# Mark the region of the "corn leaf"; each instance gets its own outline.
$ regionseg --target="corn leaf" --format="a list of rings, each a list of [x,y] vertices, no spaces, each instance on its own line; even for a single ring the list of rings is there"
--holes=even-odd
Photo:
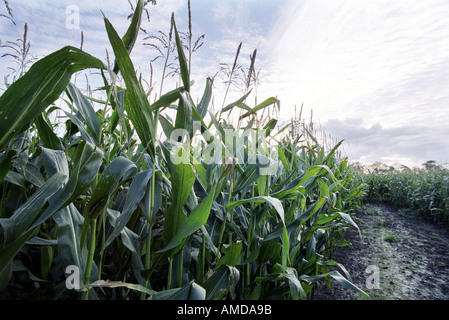
[[[166,246],[171,242],[175,235],[177,235],[182,225],[184,224],[187,217],[183,209],[185,203],[190,194],[193,185],[195,181],[195,174],[190,164],[186,164],[180,163],[173,166],[170,179],[172,187],[172,203],[165,214],[165,219],[163,235],[164,242]]]
[[[207,112],[212,96],[213,80],[209,76],[206,80],[206,84],[204,92],[202,97],[197,107],[198,112],[202,119],[206,116]]]
[[[268,196],[258,196],[260,197],[255,197],[247,199],[240,200],[232,202],[226,205],[226,210],[231,210],[240,205],[246,203],[262,203],[267,202],[274,207],[276,211],[284,224],[285,222],[284,213],[284,209],[280,200],[279,199]]]
[[[206,300],[219,300],[223,299],[227,295],[229,291],[233,291],[239,279],[239,271],[235,267],[224,265],[220,265],[206,281],[204,284],[204,287],[206,291]]]
[[[243,242],[239,241],[235,243],[233,243],[230,245],[223,245],[222,252],[225,255],[221,257],[217,263],[217,267],[223,264],[230,266],[235,266],[241,263],[242,254],[241,256],[242,248],[242,243]]]
[[[93,287],[104,288],[125,288],[145,293],[151,296],[155,295],[155,291],[149,289],[141,285],[134,284],[130,283],[126,283],[121,281],[114,281],[98,280],[88,285],[83,286],[83,288],[89,288]]]
[[[243,103],[250,94],[252,90],[251,90],[243,96],[237,100],[229,104],[222,109],[222,112],[225,112],[230,110],[236,106],[240,106],[244,109],[247,110],[251,110],[251,108],[244,104]]]
[[[28,127],[34,119],[52,103],[56,100],[67,86],[73,73],[88,68],[96,68],[103,69],[104,65],[101,61],[78,49],[70,46],[67,46],[43,58],[32,65],[28,72],[12,84],[8,88],[0,97],[0,150],[4,148],[8,142],[14,135],[19,133]]]
[[[128,115],[135,128],[136,131],[146,151],[154,158],[155,156],[155,151],[156,123],[152,114],[150,106],[146,94],[136,76],[134,67],[124,43],[119,37],[109,20],[105,18],[104,21],[108,36],[115,55],[116,60],[126,85],[125,102],[125,108]]]
[[[193,133],[193,112],[192,114],[193,103],[188,92],[180,93],[180,97],[176,116],[175,125],[175,129],[184,129],[188,131],[191,137]]]
[[[120,156],[114,159],[105,169],[100,176],[87,206],[88,213],[91,218],[94,219],[105,209],[109,202],[110,196],[114,193],[121,183],[135,174],[137,169],[134,163],[125,157]]]
[[[52,197],[49,205],[29,229],[31,229],[41,224],[48,219],[59,210],[63,208],[71,203],[88,189],[97,173],[101,164],[103,156],[103,152],[99,150],[95,147],[83,141],[77,149],[73,161],[75,165],[66,184]],[[60,157],[58,161],[64,158]]]
[[[37,116],[36,119],[35,124],[39,134],[39,136],[43,144],[47,147],[51,149],[59,150],[63,150],[63,146],[61,141],[56,135],[53,130],[41,114],[41,115]]]
[[[185,56],[183,48],[176,25],[176,24],[173,20],[173,25],[175,34],[175,38],[177,50],[181,76],[184,87],[187,92],[190,92],[190,73],[189,75],[190,69],[189,71],[187,60]]]
[[[185,217],[184,212],[182,218],[177,221],[179,222],[183,221],[183,223],[178,226],[176,233],[172,237],[166,246],[166,247],[158,252],[165,252],[178,246],[182,244],[183,240],[201,228],[206,222],[209,216],[215,195],[215,187],[207,195],[193,210],[188,217]]]
[[[115,225],[114,229],[112,233],[105,242],[105,247],[107,247],[121,232],[127,224],[132,215],[137,208],[144,197],[146,193],[148,193],[147,187],[152,176],[152,170],[140,172],[134,178],[131,184],[123,210],[119,217],[115,221]]]
[[[53,217],[58,226],[57,233],[58,252],[61,258],[62,265],[65,271],[66,266],[75,265],[79,267],[80,274],[84,274],[87,260],[87,253],[88,255],[86,244],[82,245],[80,242],[84,217],[79,212],[73,204],[70,204],[56,213]]]
[[[132,50],[138,35],[141,22],[141,18],[143,9],[143,0],[139,0],[136,6],[136,8],[133,14],[131,23],[122,39],[122,40],[129,54]],[[119,66],[116,60],[114,63],[113,71],[117,74],[119,70]]]
[[[11,270],[10,267],[12,260],[29,239],[33,237],[39,228],[31,228],[27,231],[25,231],[33,222],[39,214],[44,206],[55,193],[59,190],[67,177],[62,173],[57,173],[48,179],[46,183],[40,188],[21,206],[14,213],[9,219],[0,219],[1,230],[4,243],[0,250],[0,285],[5,286],[9,279]],[[4,289],[0,287],[0,290]]]
[[[180,288],[172,289],[158,292],[153,295],[151,299],[154,300],[206,300],[206,290],[202,287],[193,281],[191,281]]]
[[[84,121],[85,125],[89,130],[90,136],[92,136],[94,144],[98,144],[100,140],[101,123],[90,102],[80,91],[77,87],[70,83],[67,85],[67,90],[79,112],[80,115]]]
[[[251,110],[239,117],[239,119],[243,119],[251,115],[257,114],[256,113],[260,110],[261,110],[273,104],[277,104],[279,107],[279,103],[280,103],[278,99],[272,97],[267,99],[253,108]]]

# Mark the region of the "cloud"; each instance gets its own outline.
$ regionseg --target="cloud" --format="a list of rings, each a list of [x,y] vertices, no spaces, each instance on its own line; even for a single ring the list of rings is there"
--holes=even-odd
[[[433,126],[424,126],[419,124],[413,125],[405,125],[393,128],[385,128],[379,122],[367,127],[362,118],[358,118],[348,118],[343,120],[335,119],[331,119],[323,124],[323,129],[333,137],[338,140],[345,139],[344,148],[351,161],[359,161],[363,163],[370,163],[378,161],[388,163],[400,162],[409,166],[418,166],[422,163],[428,160],[434,160],[441,163],[449,163],[449,146],[445,137],[449,137],[449,127],[445,125]]]
[[[418,162],[433,159],[437,161],[449,161],[448,142],[449,132],[447,128],[449,97],[447,86],[449,79],[449,57],[449,20],[446,13],[449,9],[449,3],[443,0],[396,2],[377,0],[363,2],[352,0],[337,2],[330,0],[315,1],[307,0],[299,2],[291,0],[279,13],[278,21],[267,39],[273,49],[270,56],[270,76],[265,87],[271,92],[278,92],[281,103],[281,115],[290,119],[294,105],[300,106],[303,102],[305,110],[313,109],[314,119],[320,121],[331,134],[339,139],[346,139],[345,147],[352,160],[358,159],[368,162],[397,159],[410,162]]]
[[[301,101],[293,101],[288,94],[286,99],[291,105],[303,102],[309,107],[314,109],[316,115],[324,120],[329,117],[331,111],[343,113],[350,102],[356,98],[376,95],[379,88],[396,85],[409,76],[421,73],[434,63],[445,61],[449,47],[449,21],[443,12],[449,10],[449,4],[443,1],[419,2],[396,2],[375,0],[368,3],[350,0],[343,3],[332,1],[303,1],[301,5],[296,1],[291,1],[280,14],[277,23],[269,37],[269,41],[273,46],[271,57],[272,73],[278,73],[283,79],[281,89],[286,92],[294,92],[293,98],[300,97]],[[274,80],[271,85],[277,85]],[[402,101],[391,101],[397,103]]]

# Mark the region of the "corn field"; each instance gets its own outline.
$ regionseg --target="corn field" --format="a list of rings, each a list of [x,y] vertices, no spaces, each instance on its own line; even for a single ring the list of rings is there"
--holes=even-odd
[[[191,83],[189,65],[174,19],[172,23],[181,82],[178,88],[161,95],[156,101],[150,101],[135,70],[130,54],[139,30],[143,1],[139,1],[126,34],[121,38],[105,16],[104,23],[115,59],[113,68],[109,68],[99,59],[77,48],[65,47],[35,62],[26,73],[10,85],[0,98],[0,298],[5,299],[102,299],[135,300],[205,299],[209,300],[308,299],[316,285],[340,285],[366,296],[365,292],[354,285],[345,267],[332,259],[332,252],[336,247],[349,245],[344,236],[347,229],[359,229],[351,217],[351,210],[357,207],[366,188],[348,168],[348,159],[335,156],[341,142],[324,149],[310,133],[295,134],[299,129],[290,124],[281,127],[276,119],[263,120],[259,113],[270,108],[279,108],[279,101],[272,97],[252,107],[245,103],[246,95],[213,114],[209,108],[212,97],[213,78],[205,79],[204,96],[195,104],[190,94]],[[71,81],[73,75],[85,69],[93,69],[100,73],[104,82],[104,101],[84,95]],[[240,112],[237,125],[227,122],[224,115],[235,110]],[[64,114],[64,128],[50,120],[56,111]],[[62,111],[53,103],[63,96],[70,111]],[[118,86],[119,76],[125,86]]]
[[[434,222],[449,223],[449,170],[442,168],[432,170],[407,170],[400,172],[395,172],[372,174],[367,174],[360,178],[369,186],[366,196],[366,200],[372,202],[384,202],[389,203],[399,208],[408,209],[412,210],[421,216],[433,220]]]

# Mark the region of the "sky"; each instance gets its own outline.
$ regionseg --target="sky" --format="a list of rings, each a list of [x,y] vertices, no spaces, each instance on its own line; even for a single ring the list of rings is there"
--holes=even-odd
[[[430,159],[442,164],[449,163],[449,14],[449,0],[374,0],[368,1],[344,0],[191,0],[193,41],[203,35],[201,47],[193,53],[191,75],[195,83],[191,90],[194,101],[201,98],[206,79],[215,75],[214,108],[240,98],[242,86],[232,88],[224,103],[225,73],[216,73],[225,65],[232,66],[238,46],[242,43],[238,63],[244,70],[249,67],[251,54],[257,49],[256,69],[259,73],[257,89],[247,101],[260,102],[274,95],[281,101],[280,120],[289,120],[302,105],[304,118],[313,114],[313,122],[337,141],[344,140],[343,150],[352,162],[370,163],[379,162],[390,164],[398,162],[408,166],[417,166]],[[104,26],[102,11],[122,36],[129,25],[128,16],[132,11],[127,0],[76,1],[72,0],[17,1],[9,0],[15,25],[8,18],[0,17],[0,39],[3,44],[22,37],[24,23],[28,23],[28,39],[31,44],[30,53],[40,58],[67,45],[79,47],[83,31],[83,50],[106,62],[106,52],[113,57]],[[162,58],[152,62],[154,78],[150,78],[150,62],[158,55],[157,51],[143,43],[157,43],[144,38],[149,35],[160,35],[159,31],[169,32],[172,11],[180,31],[188,31],[187,0],[158,0],[156,5],[147,4],[150,20],[145,16],[142,26],[148,33],[141,32],[132,54],[134,64],[145,80],[160,88]],[[0,79],[12,71],[7,68],[13,66],[11,56],[0,57]],[[177,85],[175,77],[164,81],[163,93]],[[86,85],[82,76],[75,78],[79,87]],[[8,15],[1,2],[0,14]],[[1,55],[12,51],[3,47],[0,51]],[[99,75],[91,74],[92,82]]]

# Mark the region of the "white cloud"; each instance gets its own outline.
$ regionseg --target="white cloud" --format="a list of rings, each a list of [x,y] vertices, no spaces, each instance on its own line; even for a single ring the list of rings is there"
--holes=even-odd
[[[328,118],[331,110],[344,116],[346,105],[357,97],[369,97],[382,87],[397,85],[409,76],[421,72],[431,64],[444,59],[449,49],[449,20],[444,12],[449,11],[449,3],[442,1],[432,1],[396,2],[375,0],[370,2],[350,1],[341,2],[331,1],[307,1],[300,3],[293,1],[281,13],[278,24],[273,30],[269,42],[275,44],[271,59],[272,63],[272,72],[285,79],[282,83],[287,97],[289,92],[300,92],[293,97],[302,97],[301,101],[286,100],[291,104],[305,102],[307,107],[313,108],[319,118]]]
[[[362,118],[331,119],[322,125],[325,130],[338,140],[345,139],[344,148],[351,161],[359,161],[363,163],[371,163],[376,161],[392,163],[399,162],[408,166],[418,166],[422,163],[428,160],[434,160],[441,163],[449,163],[449,146],[445,137],[449,137],[449,127],[446,125],[430,126],[426,126],[422,124],[409,125],[405,125],[394,128],[385,128],[379,122],[367,127]]]

